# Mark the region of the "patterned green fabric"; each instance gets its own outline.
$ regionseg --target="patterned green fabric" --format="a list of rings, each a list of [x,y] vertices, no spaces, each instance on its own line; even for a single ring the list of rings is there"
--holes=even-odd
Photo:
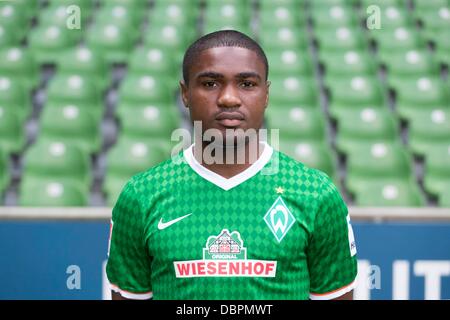
[[[275,150],[265,167],[250,178],[227,191],[203,177],[188,164],[182,154],[132,178],[123,190],[113,211],[112,220],[113,224],[107,268],[107,276],[113,287],[128,292],[140,294],[152,291],[154,299],[306,299],[344,288],[354,281],[357,271],[354,243],[346,206],[336,188],[326,174],[310,168]],[[271,175],[267,168],[278,168]]]

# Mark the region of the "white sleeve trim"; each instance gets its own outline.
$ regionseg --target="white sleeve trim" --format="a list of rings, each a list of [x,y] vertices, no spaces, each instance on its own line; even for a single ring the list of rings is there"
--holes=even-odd
[[[124,290],[121,289],[117,286],[113,284],[110,284],[110,286],[111,290],[115,292],[120,294],[123,297],[128,299],[141,300],[147,300],[152,298],[153,297],[153,293],[152,292],[140,293],[134,293]]]
[[[356,286],[356,281],[354,280],[353,282],[343,287],[333,291],[326,293],[320,294],[310,293],[310,299],[313,300],[329,300],[337,298],[349,292],[355,288]]]

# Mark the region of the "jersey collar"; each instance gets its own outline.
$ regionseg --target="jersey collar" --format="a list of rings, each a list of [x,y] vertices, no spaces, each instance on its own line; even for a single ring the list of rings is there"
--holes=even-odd
[[[273,152],[273,148],[265,142],[259,142],[264,145],[264,149],[261,155],[252,165],[242,172],[228,179],[206,168],[201,164],[197,160],[194,156],[193,152],[194,144],[184,151],[184,156],[187,162],[192,169],[198,174],[205,179],[226,191],[231,189],[250,179],[263,169],[270,160],[272,156]]]

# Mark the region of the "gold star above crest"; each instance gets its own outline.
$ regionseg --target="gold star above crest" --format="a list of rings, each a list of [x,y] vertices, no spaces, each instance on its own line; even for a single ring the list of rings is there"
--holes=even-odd
[[[277,194],[283,194],[285,190],[281,187],[278,187],[275,189]]]

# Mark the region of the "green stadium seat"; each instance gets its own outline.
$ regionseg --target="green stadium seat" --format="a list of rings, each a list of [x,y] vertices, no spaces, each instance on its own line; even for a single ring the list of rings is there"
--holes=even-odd
[[[363,35],[361,30],[358,28],[339,27],[335,29],[331,29],[317,30],[315,33],[315,40],[318,46],[319,51],[328,52],[348,51],[351,50],[360,51],[366,48],[366,41]]]
[[[149,145],[144,142],[125,140],[127,139],[120,139],[109,152],[107,156],[107,166],[103,188],[103,192],[105,193],[108,205],[113,206],[126,182],[134,175],[144,171],[166,159],[166,152],[156,145]]]
[[[27,91],[30,91],[38,85],[39,81],[39,70],[32,57],[28,50],[24,50],[19,47],[10,47],[2,50],[0,48],[0,74],[7,77],[20,80],[24,85]]]
[[[8,109],[14,109],[20,116],[20,120],[24,120],[31,112],[31,98],[29,92],[24,84],[18,79],[13,78],[9,77],[5,77],[0,75],[0,105]]]
[[[55,141],[40,141],[31,146],[25,153],[23,167],[23,175],[28,182],[34,181],[53,180],[62,181],[76,185],[82,190],[88,192],[91,184],[92,174],[90,167],[90,157],[76,145],[59,142]]]
[[[279,135],[281,140],[285,140],[287,139],[292,140],[294,139],[300,141],[324,141],[325,137],[325,122],[322,114],[319,110],[307,108],[295,107],[290,108],[282,107],[268,107],[265,113],[267,121],[267,125],[269,129],[276,129],[280,130]]]
[[[9,158],[5,152],[0,148],[0,199],[9,184],[10,180]]]
[[[337,181],[336,175],[335,162],[329,146],[324,143],[326,142],[304,142],[296,140],[280,140],[279,150],[284,153],[311,168],[318,169],[324,172],[331,177],[333,181]]]
[[[122,64],[127,62],[129,54],[136,41],[136,30],[131,26],[119,26],[111,22],[105,22],[103,23],[94,23],[94,24],[87,33],[86,38],[86,45],[99,55],[103,57],[108,64]]]
[[[348,189],[351,193],[356,194],[358,190],[362,190],[366,186],[376,181],[408,180],[411,176],[412,170],[411,161],[411,157],[400,143],[385,143],[363,144],[354,149],[354,153],[347,155],[346,162],[347,167],[346,184]]]
[[[424,37],[430,40],[435,48],[434,56],[436,61],[438,61],[443,64],[450,66],[450,29],[444,29],[442,30],[426,31]]]
[[[158,79],[164,79],[168,83],[178,84],[176,80],[179,76],[179,70],[175,66],[174,60],[175,58],[171,51],[155,47],[152,48],[148,47],[139,47],[134,50],[130,56],[128,64],[130,73],[137,75],[154,74],[159,74]]]
[[[323,51],[319,52],[319,60],[327,76],[343,76],[366,75],[375,75],[376,69],[372,59],[367,52],[350,50],[346,51],[333,52]]]
[[[87,206],[89,202],[88,194],[84,193],[75,186],[69,183],[66,183],[55,180],[51,181],[46,180],[41,182],[28,182],[24,180],[21,185],[19,193],[19,205],[26,207],[64,207],[68,206],[73,207],[78,207]]]
[[[367,207],[420,207],[426,205],[425,201],[417,185],[412,181],[394,181],[382,181],[370,182],[359,189],[355,191],[355,198],[354,202],[356,206]]]
[[[425,48],[425,42],[423,38],[415,31],[413,27],[401,27],[393,29],[379,29],[369,30],[369,35],[372,40],[377,44],[377,49],[379,53],[388,53],[398,51],[403,52],[412,50],[416,50]]]
[[[104,25],[108,24],[112,22],[117,26],[129,28],[132,32],[129,36],[133,37],[133,41],[137,40],[138,35],[138,31],[143,20],[143,14],[146,13],[142,10],[133,9],[133,7],[128,6],[121,4],[116,4],[107,2],[96,14],[95,18],[97,23]]]
[[[44,105],[44,109],[49,109],[48,111],[49,113],[54,112],[61,112],[61,110],[66,109],[68,110],[72,108],[73,109],[82,110],[82,112],[89,114],[89,117],[93,119],[95,123],[100,124],[104,113],[103,105],[96,105],[91,103],[87,103],[82,101],[78,102],[66,102],[68,103],[57,101],[50,101]],[[66,111],[69,112],[71,111]]]
[[[11,4],[15,7],[17,8],[20,13],[25,15],[26,20],[30,20],[37,15],[39,9],[39,5],[38,1],[20,0],[15,0],[13,1],[5,2],[5,4]]]
[[[82,37],[84,30],[87,26],[87,22],[89,18],[88,12],[81,9],[80,14],[80,23],[79,28],[74,28],[70,29],[68,27],[68,23],[73,24],[71,23],[78,22],[74,19],[70,19],[73,12],[68,10],[73,4],[61,4],[57,5],[56,2],[54,5],[47,7],[40,12],[39,17],[39,26],[40,28],[52,26],[56,26],[62,29],[68,29],[66,35],[75,41],[80,41]]]
[[[413,4],[415,9],[415,11],[419,11],[431,9],[435,9],[443,7],[449,6],[449,2],[448,4],[447,0],[429,0],[425,1],[421,0],[413,0]]]
[[[50,7],[54,7],[62,5],[66,6],[70,6],[73,5],[78,6],[81,10],[86,16],[90,16],[91,12],[94,8],[94,2],[91,0],[48,0],[48,6]],[[108,0],[110,2],[114,0]]]
[[[288,5],[280,5],[267,8],[262,8],[259,13],[259,26],[260,32],[264,32],[272,28],[279,28],[284,27],[293,28],[305,25],[306,18],[296,6]]]
[[[424,183],[424,189],[429,193],[436,196],[446,192],[446,190],[450,185],[450,144],[448,139],[447,142],[439,145],[434,145],[428,148],[428,152],[425,156],[423,181]]]
[[[389,77],[397,77],[404,78],[421,76],[425,75],[432,76],[438,76],[440,72],[438,64],[434,60],[431,54],[430,54],[424,50],[411,50],[404,52],[398,52],[380,53],[379,57],[381,63],[387,70]]]
[[[319,105],[318,94],[318,88],[316,87],[315,80],[303,77],[288,76],[286,77],[270,77],[271,84],[270,87],[270,100],[269,105],[284,106],[296,106],[315,107]]]
[[[405,6],[405,1],[403,0],[360,0],[361,6],[364,8],[366,8],[372,5],[375,5],[381,7],[379,8],[394,7],[398,7]]]
[[[296,75],[309,76],[313,76],[313,67],[312,59],[307,51],[303,51],[289,50],[280,49],[278,50],[271,50],[266,53],[270,68],[270,74],[276,76],[284,76],[298,74]]]
[[[286,49],[297,50],[302,49],[306,49],[308,43],[307,36],[307,32],[305,28],[290,27],[292,28],[284,27],[280,28],[270,28],[259,34],[259,41],[264,50],[268,51],[281,48]]]
[[[345,109],[337,109],[334,115],[337,123],[336,142],[336,148],[343,154],[355,154],[359,146],[364,145],[382,142],[392,143],[399,140],[400,136],[395,118],[387,108],[366,108],[361,110]]]
[[[40,120],[40,131],[38,139],[57,141],[67,144],[77,144],[85,153],[96,153],[100,151],[102,144],[99,123],[94,118],[89,111],[84,108],[79,108],[73,105],[69,105],[62,108],[44,108]]]
[[[352,27],[357,26],[357,19],[351,7],[344,4],[333,4],[335,5],[319,6],[313,7],[311,14],[312,21],[315,29],[334,29],[340,27]]]
[[[261,10],[269,10],[274,8],[275,7],[284,6],[288,6],[293,9],[298,8],[302,8],[306,1],[304,0],[259,0],[259,3]]]
[[[110,71],[107,64],[100,55],[88,48],[84,47],[78,47],[80,48],[70,49],[60,55],[57,65],[57,73],[64,75],[74,75],[78,74],[91,80],[95,83],[95,87],[102,91],[106,90],[109,85],[110,85],[111,79]]]
[[[413,117],[417,113],[423,110],[432,110],[438,108],[447,108],[449,105],[449,96],[448,89],[440,79],[435,77],[422,77],[418,78],[397,79],[399,80],[389,79],[391,89],[395,92],[396,106],[398,112],[401,118],[407,120]]]
[[[98,106],[102,104],[102,93],[99,88],[95,87],[94,80],[87,75],[77,74],[63,74],[57,73],[52,79],[48,85],[47,96],[48,102],[65,104],[70,103],[81,103],[90,104],[94,106]]]
[[[205,9],[205,17],[206,21],[212,19],[217,22],[225,24],[236,24],[240,25],[245,24],[249,24],[250,20],[249,21],[250,15],[248,3],[244,2],[236,3],[236,4],[217,2],[208,2]]]
[[[170,90],[166,81],[160,79],[155,72],[155,76],[151,75],[141,75],[129,74],[123,81],[119,90],[119,98],[120,102],[141,103],[170,103],[174,101],[175,97],[175,91]]]
[[[9,34],[8,38],[10,39],[10,45],[19,45],[26,35],[29,29],[30,24],[27,15],[27,11],[18,3],[11,1],[4,1],[0,3],[0,24],[4,32]]]
[[[408,128],[409,130],[409,145],[411,150],[414,154],[424,156],[428,155],[431,149],[435,148],[436,145],[441,146],[446,146],[450,140],[450,108],[446,109],[440,109],[417,111],[417,113],[410,119]]]
[[[56,25],[48,25],[46,26],[39,26],[35,28],[30,32],[29,41],[30,52],[32,53],[35,60],[38,64],[56,64],[60,56],[60,54],[69,48],[73,48],[76,44],[77,40],[72,36],[70,35],[72,30],[66,28],[68,27],[60,27]]]
[[[187,2],[179,1],[157,1],[153,9],[150,14],[150,19],[152,24],[159,25],[164,25],[166,24],[181,27],[189,25],[194,24],[199,12],[198,6],[194,6]]]
[[[430,30],[448,30],[450,27],[450,6],[443,6],[438,8],[433,8],[417,12],[416,13],[417,19],[423,24],[426,29]]]
[[[188,46],[190,41],[197,35],[195,29],[189,28],[182,26],[178,27],[174,25],[164,24],[150,24],[144,32],[144,37],[143,42],[145,47],[149,47],[160,48],[166,50],[170,50],[176,58],[181,62],[181,58]]]
[[[392,30],[403,27],[409,27],[413,26],[413,22],[411,18],[411,14],[408,12],[407,8],[403,5],[401,6],[389,5],[380,8],[381,10],[381,14],[380,19],[382,28],[386,30]],[[364,9],[362,12],[362,17],[367,20],[367,14]]]
[[[370,106],[370,107],[383,105],[384,101],[383,91],[379,81],[375,77],[361,76],[356,76],[343,78],[335,76],[337,77],[326,77],[324,80],[326,86],[329,94],[329,106],[332,113],[334,109],[341,108],[350,108],[361,109]]]
[[[448,182],[445,187],[443,191],[440,195],[438,201],[439,206],[441,207],[450,208],[450,182]]]
[[[163,108],[159,108],[155,106],[147,106],[145,107],[135,107],[132,111],[129,109],[122,109],[118,111],[118,118],[122,136],[138,140],[158,138],[159,139],[165,139],[170,142],[172,132],[180,126],[180,120],[176,112],[176,109]]]
[[[23,149],[25,145],[26,139],[24,131],[23,123],[20,118],[21,117],[9,108],[4,108],[0,106],[0,149],[4,151],[7,155],[12,154],[16,154],[20,153]]]

